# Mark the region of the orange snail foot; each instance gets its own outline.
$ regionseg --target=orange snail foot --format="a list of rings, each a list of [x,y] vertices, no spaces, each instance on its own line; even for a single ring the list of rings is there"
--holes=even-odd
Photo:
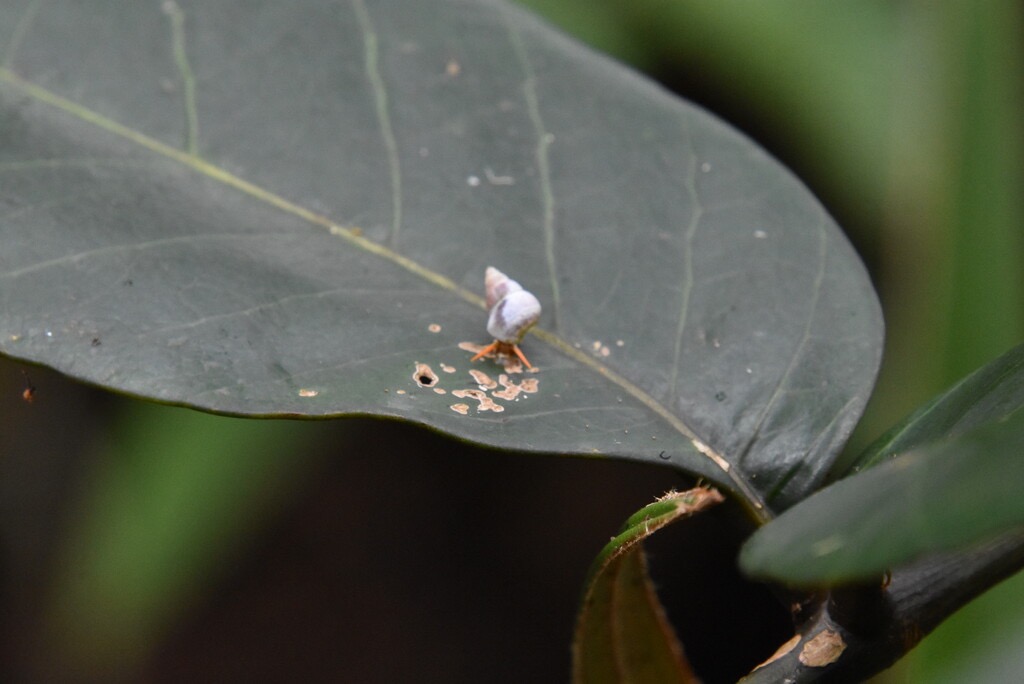
[[[487,346],[482,349],[471,358],[471,362],[475,362],[477,360],[489,354],[498,352],[500,343],[499,341],[495,340],[494,342]]]
[[[512,349],[516,355],[529,369],[533,369],[533,367],[520,349],[517,344],[513,344]]]
[[[482,349],[471,358],[471,362],[475,361],[492,353],[510,355],[514,353],[528,368],[533,369],[533,367],[520,349],[517,344],[511,343],[506,343],[497,340]]]

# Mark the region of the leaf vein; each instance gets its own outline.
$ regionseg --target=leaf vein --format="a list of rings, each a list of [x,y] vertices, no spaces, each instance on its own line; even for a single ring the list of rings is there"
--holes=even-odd
[[[522,41],[521,35],[512,23],[503,15],[512,46],[524,77],[522,88],[531,124],[537,139],[534,155],[538,170],[542,207],[542,228],[545,256],[550,283],[555,333],[562,334],[561,315],[561,302],[555,246],[555,230],[554,226],[555,202],[550,170],[549,148],[555,136],[547,130],[540,109],[539,99],[537,93],[537,78]]]
[[[129,244],[109,245],[98,248],[60,256],[55,258],[34,263],[25,267],[0,274],[0,279],[11,279],[49,268],[73,264],[83,260],[115,253],[139,251],[176,244],[191,244],[196,241],[203,240],[214,240],[235,239],[241,237],[252,237],[245,234],[235,233],[189,235],[170,238],[164,238]]]
[[[91,157],[69,158],[45,158],[31,159],[12,162],[0,162],[0,173],[21,171],[37,169],[56,169],[83,168],[88,169],[108,167],[115,168],[149,167],[153,162],[137,159],[126,159]]]
[[[64,195],[34,202],[11,210],[3,214],[2,217],[8,223],[11,219],[45,209],[60,206],[87,196],[87,193],[75,193],[70,195]],[[0,274],[1,278],[5,274]]]
[[[175,0],[164,0],[161,6],[162,11],[169,17],[171,25],[171,39],[173,56],[182,84],[185,121],[184,150],[191,155],[198,155],[198,114],[196,96],[195,78],[189,62],[186,46],[185,23],[185,14]]]
[[[32,0],[19,18],[16,24],[10,40],[4,52],[3,58],[0,62],[0,68],[10,68],[22,43],[29,30],[37,12],[42,3],[41,0]]]
[[[692,204],[692,208],[689,223],[685,231],[683,248],[682,291],[674,344],[673,357],[669,386],[670,396],[669,405],[675,407],[678,397],[679,371],[684,337],[694,283],[693,264],[692,256],[693,252],[692,244],[702,216],[703,210],[696,189],[696,171],[697,155],[687,134],[687,138],[691,151],[687,188]]]
[[[364,0],[352,0],[352,6],[356,14],[360,30],[364,43],[364,62],[367,80],[370,84],[375,104],[375,113],[386,153],[391,187],[392,221],[388,239],[389,246],[393,249],[398,249],[403,219],[402,186],[402,176],[397,147],[389,112],[389,100],[387,90],[379,66],[379,40]]]
[[[351,288],[347,287],[338,287],[319,291],[299,293],[263,302],[248,308],[203,316],[194,320],[182,323],[178,323],[146,331],[139,337],[147,337],[170,332],[194,329],[212,322],[223,321],[241,317],[247,317],[253,314],[282,306],[286,304],[307,299],[315,299],[341,293],[349,295],[364,292],[380,295],[385,292],[395,294],[409,291],[396,289],[392,290]]]
[[[764,422],[776,403],[786,392],[786,387],[799,361],[802,357],[804,349],[813,336],[811,329],[814,321],[824,280],[827,257],[827,234],[824,221],[820,220],[818,224],[819,232],[818,267],[813,284],[812,295],[803,332],[799,341],[795,347],[785,370],[774,387],[771,395],[759,413],[753,429],[745,444],[738,452],[737,462],[743,462],[761,432]]]

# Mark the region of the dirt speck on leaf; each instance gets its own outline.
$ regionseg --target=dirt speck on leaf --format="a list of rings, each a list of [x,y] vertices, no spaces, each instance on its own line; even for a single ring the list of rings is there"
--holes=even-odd
[[[458,348],[475,354],[479,352],[489,345],[484,345],[478,344],[468,341],[464,341],[457,344]]]
[[[539,383],[537,379],[533,378],[524,379],[520,384],[513,381],[505,374],[499,375],[499,382],[504,389],[502,390],[493,392],[494,397],[510,401],[517,399],[519,393],[535,393],[538,389]]]
[[[505,411],[504,407],[494,401],[484,392],[480,390],[470,389],[461,389],[452,391],[453,396],[458,398],[471,399],[478,401],[477,411],[482,412],[491,411],[498,413]]]
[[[524,367],[518,358],[512,357],[501,359],[506,372],[512,374],[520,374],[524,372]],[[538,372],[538,370],[535,366],[530,372]]]
[[[479,385],[481,389],[489,390],[497,387],[497,382],[485,373],[475,369],[470,369],[469,373],[477,384]]]

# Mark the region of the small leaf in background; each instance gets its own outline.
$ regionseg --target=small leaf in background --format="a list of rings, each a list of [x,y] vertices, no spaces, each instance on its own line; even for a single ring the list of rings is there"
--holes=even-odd
[[[1024,530],[1024,497],[1020,496],[1024,473],[1024,348],[1020,346],[981,369],[924,407],[869,449],[865,464],[891,459],[827,487],[758,530],[741,549],[740,564],[751,575],[772,578],[794,584],[826,585],[871,577],[927,553],[950,550],[1014,529]]]
[[[985,424],[1005,419],[1024,406],[1024,344],[1016,347],[966,377],[951,388],[933,399],[888,431],[868,447],[857,459],[853,470],[868,468],[898,454],[934,440],[955,436]]]
[[[698,513],[723,501],[723,496],[714,489],[697,488],[684,492],[671,492],[630,517],[619,534],[601,551],[590,571],[577,623],[573,652],[574,660],[573,681],[577,684],[629,682],[696,682],[673,630],[666,618],[648,574],[642,542],[660,528]]]

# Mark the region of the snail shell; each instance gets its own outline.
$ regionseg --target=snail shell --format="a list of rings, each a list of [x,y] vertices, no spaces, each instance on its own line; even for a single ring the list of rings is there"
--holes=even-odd
[[[507,344],[517,345],[526,333],[538,320],[541,312],[541,306],[537,298],[518,283],[494,267],[488,267],[485,276],[486,302],[490,312],[486,330],[497,340]]]

